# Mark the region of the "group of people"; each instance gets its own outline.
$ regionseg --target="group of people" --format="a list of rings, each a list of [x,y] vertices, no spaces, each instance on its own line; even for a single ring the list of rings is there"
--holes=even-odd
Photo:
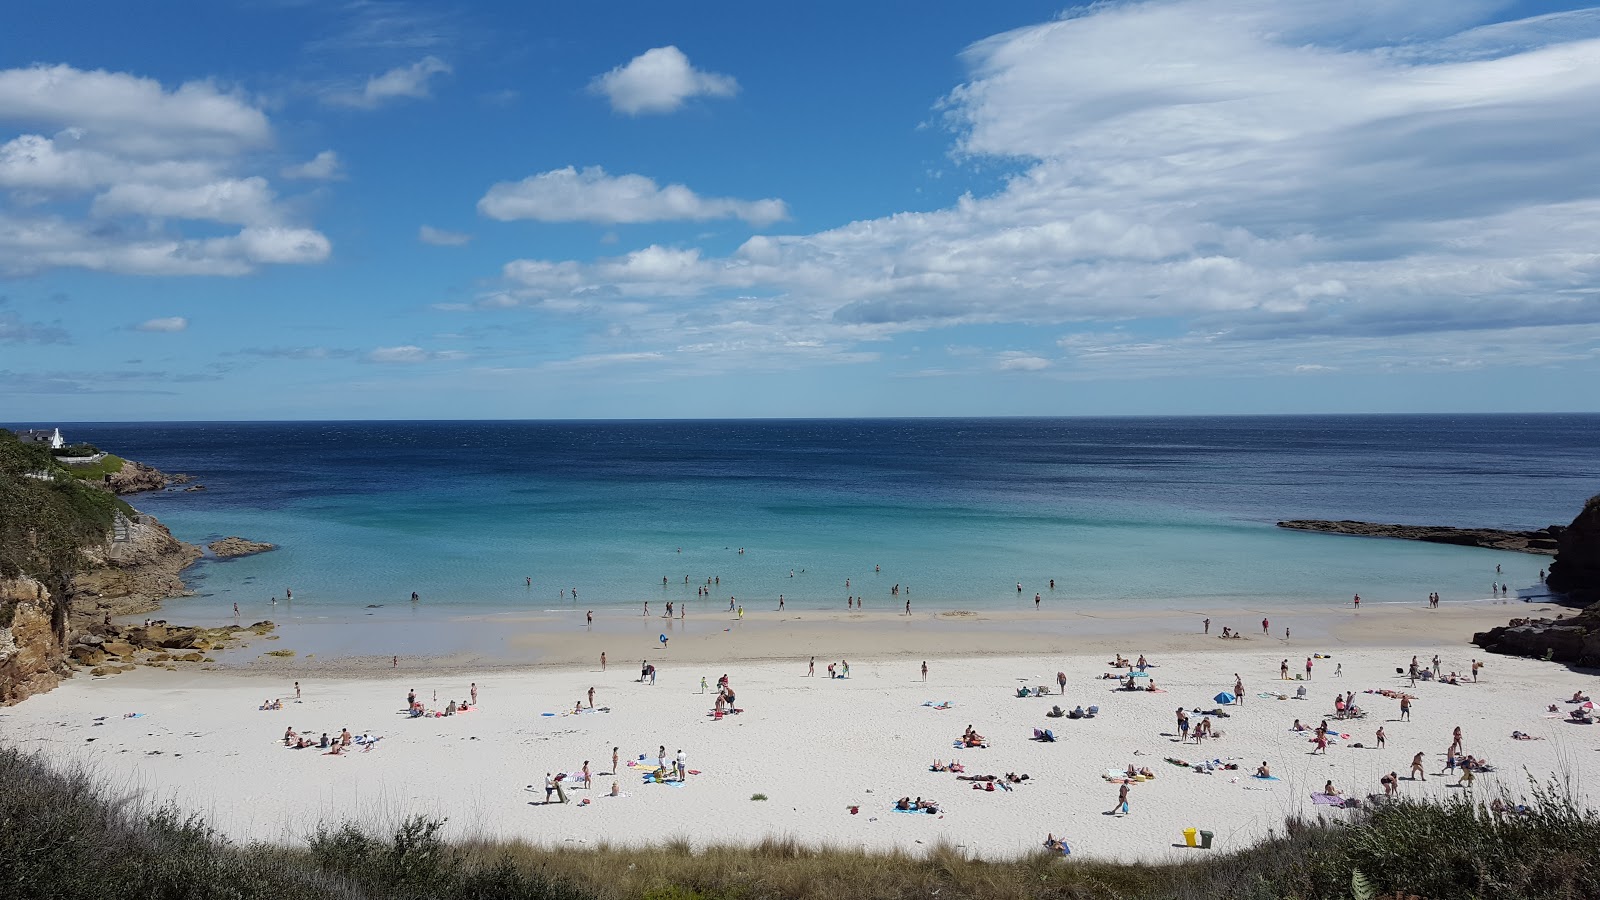
[[[352,743],[365,744],[376,740],[365,733],[358,738],[353,737],[348,728],[343,728],[338,735],[330,737],[329,733],[322,733],[319,739],[312,739],[296,731],[291,727],[286,729],[282,739],[285,747],[292,749],[320,749],[328,752],[332,755],[339,755],[347,751]]]

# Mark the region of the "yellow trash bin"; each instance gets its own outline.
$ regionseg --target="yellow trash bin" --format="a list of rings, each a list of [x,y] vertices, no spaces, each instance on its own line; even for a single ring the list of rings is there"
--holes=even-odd
[[[1192,848],[1197,846],[1197,828],[1190,827],[1183,830],[1185,845]]]

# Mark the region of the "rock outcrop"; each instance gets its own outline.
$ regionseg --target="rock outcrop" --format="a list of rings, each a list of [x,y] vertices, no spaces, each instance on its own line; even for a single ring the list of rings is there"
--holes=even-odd
[[[1276,523],[1280,528],[1357,536],[1391,538],[1541,554],[1555,554],[1564,528],[1558,525],[1535,531],[1519,531],[1441,526],[1420,526],[1374,523],[1349,520],[1290,520]]]
[[[274,630],[275,624],[267,620],[248,626],[227,626],[219,628],[205,628],[173,626],[161,619],[142,625],[92,625],[74,638],[68,653],[73,662],[91,669],[90,674],[99,677],[132,670],[139,664],[173,669],[182,663],[212,662],[209,652],[233,647],[248,636],[263,636]]]
[[[43,585],[26,576],[15,579],[0,579],[0,705],[9,705],[56,687],[66,669],[51,621],[52,598]]]
[[[1473,635],[1473,643],[1491,652],[1534,657],[1583,666],[1600,666],[1600,495],[1591,498],[1570,525],[1558,532],[1556,558],[1549,571],[1545,585],[1553,592],[1564,595],[1563,603],[1588,605],[1576,615],[1534,619],[1512,619],[1508,625]]]
[[[1550,568],[1546,584],[1551,591],[1567,595],[1569,602],[1586,604],[1600,602],[1600,495],[1590,498],[1572,523],[1562,531],[1557,541],[1556,558]]]
[[[1490,652],[1543,659],[1580,666],[1600,666],[1600,604],[1596,604],[1573,616],[1559,616],[1555,618],[1514,618],[1506,625],[1475,634],[1472,642]]]
[[[171,479],[164,473],[150,466],[130,460],[124,460],[122,468],[118,471],[105,476],[104,485],[114,493],[120,495],[165,489]]]
[[[75,577],[70,588],[71,621],[74,627],[101,621],[107,616],[130,615],[154,610],[161,600],[187,594],[179,574],[202,556],[199,548],[176,539],[165,526],[149,515],[136,515],[127,525],[124,541],[109,540],[84,550],[93,566]]]
[[[276,545],[269,543],[252,541],[236,536],[230,536],[210,543],[206,546],[217,558],[226,559],[276,550]]]

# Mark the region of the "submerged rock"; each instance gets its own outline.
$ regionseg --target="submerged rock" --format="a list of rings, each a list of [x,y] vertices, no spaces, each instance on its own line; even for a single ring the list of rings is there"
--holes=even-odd
[[[276,550],[276,545],[265,542],[257,542],[234,536],[230,536],[210,543],[206,546],[219,558],[226,559]]]
[[[1536,531],[1516,531],[1481,528],[1460,528],[1448,526],[1422,526],[1376,523],[1348,520],[1289,520],[1276,523],[1280,528],[1356,536],[1400,539],[1541,554],[1555,554],[1563,527],[1556,525]]]

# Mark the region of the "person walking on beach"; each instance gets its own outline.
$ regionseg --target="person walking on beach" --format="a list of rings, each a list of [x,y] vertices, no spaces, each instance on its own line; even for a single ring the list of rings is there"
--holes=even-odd
[[[814,677],[815,663],[815,657],[811,656],[809,661],[807,677]]]
[[[911,602],[908,598],[905,603],[905,613],[907,616],[911,615]]]
[[[1478,674],[1483,664],[1479,661],[1472,658],[1471,667],[1472,679],[1475,684],[1478,680]]]
[[[1381,749],[1385,748],[1386,735],[1383,727],[1380,723],[1376,733],[1376,748]]]
[[[1059,690],[1058,693],[1064,694],[1066,678],[1064,671],[1058,671],[1057,676],[1058,686]]]
[[[618,755],[619,747],[614,747],[612,753],[612,770],[610,774],[614,776],[617,774],[619,759]]]
[[[1128,814],[1130,810],[1129,805],[1129,798],[1130,790],[1128,784],[1123,783],[1120,787],[1117,803],[1108,814],[1120,817]]]
[[[397,655],[392,657],[392,669],[397,669],[398,661]]]
[[[592,685],[587,692],[588,708],[594,708],[594,701],[595,689]]]
[[[1452,742],[1449,749],[1450,752],[1459,752],[1463,750],[1462,737],[1462,732],[1460,726],[1456,726],[1453,731]]]
[[[1311,680],[1311,676],[1313,665],[1312,658],[1307,656],[1305,663],[1305,670],[1306,680]]]
[[[780,593],[778,608],[779,611],[783,611],[785,605],[784,596]]]
[[[1262,631],[1263,635],[1267,635],[1269,628],[1269,621],[1267,618],[1263,618],[1262,623]]]
[[[923,683],[927,681],[928,673],[928,666],[925,660],[921,665],[921,674]]]
[[[1208,616],[1207,618],[1203,619],[1203,633],[1209,635],[1209,625],[1212,623]]]
[[[1400,721],[1409,721],[1411,714],[1411,702],[1409,697],[1403,695],[1400,700]]]
[[[1342,662],[1336,664],[1336,668],[1335,675],[1336,678],[1342,678]]]
[[[1421,751],[1414,755],[1410,768],[1410,778],[1414,780],[1426,781],[1423,760],[1424,755]]]
[[[1035,607],[1037,611],[1040,607],[1041,599],[1041,595],[1036,592],[1035,599]]]
[[[582,767],[582,779],[583,785],[586,790],[592,790],[592,779],[589,760],[585,760]]]
[[[1177,724],[1180,734],[1180,743],[1186,743],[1188,736],[1190,724],[1188,715],[1185,709],[1181,707],[1176,710]]]
[[[686,756],[681,747],[677,752],[675,757],[677,780],[681,783],[686,781],[687,770],[686,765]]]
[[[236,618],[240,615],[240,613],[237,602],[233,602],[233,613]],[[109,621],[106,623],[109,624]]]
[[[1288,680],[1288,666],[1287,659],[1283,659],[1280,665],[1280,680]]]
[[[1244,687],[1241,676],[1235,672],[1234,695],[1234,700],[1235,704],[1242,705],[1244,697]]]
[[[1355,609],[1359,611],[1360,599],[1359,594],[1355,594],[1353,598],[1353,604]]]
[[[606,654],[603,650],[600,656],[600,663],[603,673],[606,669]]]
[[[301,689],[299,681],[295,681],[294,686],[295,696],[297,700],[301,699]]]

